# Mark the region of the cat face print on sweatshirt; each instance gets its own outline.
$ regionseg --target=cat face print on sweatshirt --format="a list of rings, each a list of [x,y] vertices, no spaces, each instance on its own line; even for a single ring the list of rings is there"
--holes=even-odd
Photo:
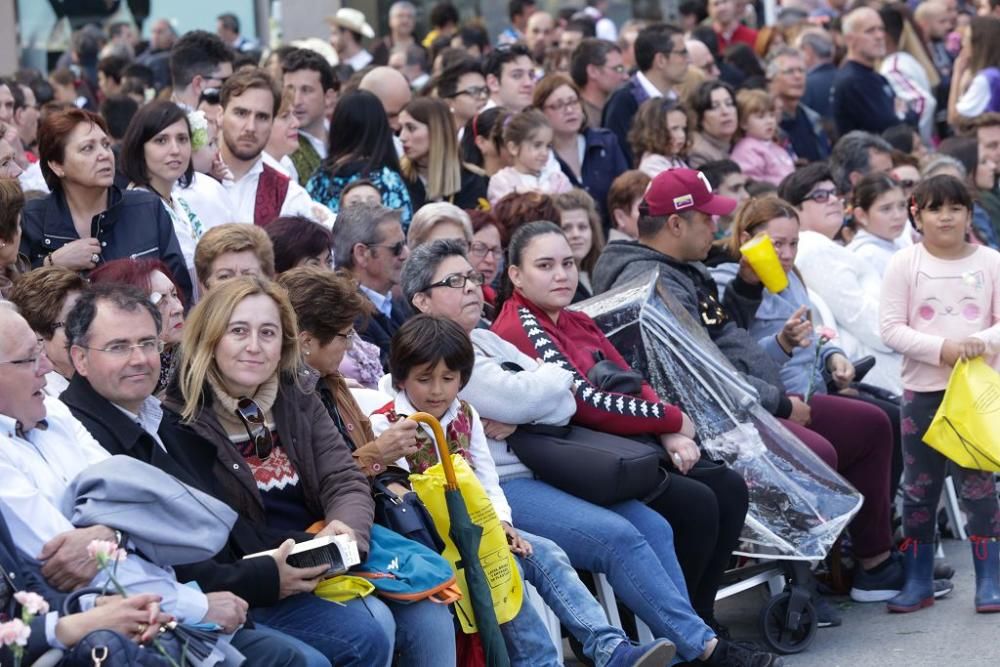
[[[921,271],[917,273],[917,281],[918,293],[930,294],[921,301],[917,311],[918,316],[924,323],[930,323],[940,319],[947,320],[955,318],[968,323],[979,323],[983,319],[984,283],[985,278],[982,271],[967,272],[958,276],[947,276],[935,277]]]

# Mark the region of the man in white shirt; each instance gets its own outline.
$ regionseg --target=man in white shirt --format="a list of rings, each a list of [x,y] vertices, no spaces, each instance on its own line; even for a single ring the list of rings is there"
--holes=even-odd
[[[233,217],[235,221],[252,223],[263,226],[280,216],[302,215],[329,227],[333,226],[333,214],[325,207],[313,201],[303,187],[293,182],[285,175],[264,163],[262,154],[270,136],[272,124],[281,102],[280,89],[264,70],[244,70],[227,79],[221,91],[222,117],[222,134],[221,157],[234,176],[234,181],[224,183],[233,205]]]
[[[368,66],[374,58],[362,45],[362,39],[372,39],[375,35],[373,28],[368,24],[363,13],[356,9],[344,7],[338,10],[336,14],[327,18],[331,31],[330,42],[336,51],[341,63],[349,65],[357,72]]]
[[[486,56],[484,63],[484,70],[487,86],[490,92],[490,100],[485,108],[501,106],[515,112],[519,112],[531,105],[533,92],[535,87],[534,70],[534,63],[527,47],[521,44],[513,44],[508,47],[495,49]]]
[[[0,365],[5,366],[0,376],[0,478],[0,508],[18,547],[46,562],[42,572],[53,586],[67,590],[94,582],[103,583],[105,577],[86,554],[86,548],[92,539],[118,540],[114,531],[101,525],[77,530],[63,513],[71,481],[86,467],[109,458],[107,453],[57,399],[44,396],[45,374],[52,369],[42,346],[25,320],[8,304],[0,306]],[[184,622],[212,622],[220,624],[226,632],[234,632],[246,619],[246,603],[230,593],[206,594],[178,582],[169,568],[162,568],[133,553],[117,566],[116,578],[127,590],[157,593],[162,597],[162,608]]]

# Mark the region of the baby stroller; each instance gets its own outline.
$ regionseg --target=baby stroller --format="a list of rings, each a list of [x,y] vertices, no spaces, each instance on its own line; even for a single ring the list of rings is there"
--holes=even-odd
[[[770,583],[775,593],[761,611],[760,628],[766,643],[775,651],[793,654],[807,649],[815,635],[817,620],[808,583],[812,581],[809,564],[823,559],[864,501],[860,494],[760,406],[754,390],[730,364],[705,333],[661,283],[658,271],[574,306],[592,317],[634,369],[642,371],[660,397],[681,407],[697,426],[701,446],[711,458],[724,461],[743,476],[749,489],[750,505],[738,553],[758,563],[729,572],[727,591],[735,593],[761,583]],[[783,590],[773,584],[781,574],[788,583]]]

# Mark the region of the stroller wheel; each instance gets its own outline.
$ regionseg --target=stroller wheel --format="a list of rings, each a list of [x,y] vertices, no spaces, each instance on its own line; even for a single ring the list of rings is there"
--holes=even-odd
[[[815,608],[807,590],[794,588],[790,591],[786,591],[770,599],[765,605],[760,614],[760,628],[765,642],[773,650],[782,654],[795,654],[803,651],[812,643],[818,627]]]

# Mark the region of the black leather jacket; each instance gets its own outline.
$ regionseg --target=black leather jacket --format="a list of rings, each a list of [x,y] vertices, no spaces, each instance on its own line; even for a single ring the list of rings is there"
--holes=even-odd
[[[124,258],[145,258],[162,260],[170,270],[177,284],[184,293],[186,304],[191,302],[192,286],[189,272],[174,231],[171,219],[159,197],[148,192],[134,190],[124,191],[113,185],[109,190],[107,210],[92,219],[90,234],[101,243],[101,262]],[[64,245],[80,238],[75,228],[64,194],[60,191],[55,191],[46,197],[26,202],[22,218],[21,252],[28,257],[33,267],[41,266],[45,257]]]

